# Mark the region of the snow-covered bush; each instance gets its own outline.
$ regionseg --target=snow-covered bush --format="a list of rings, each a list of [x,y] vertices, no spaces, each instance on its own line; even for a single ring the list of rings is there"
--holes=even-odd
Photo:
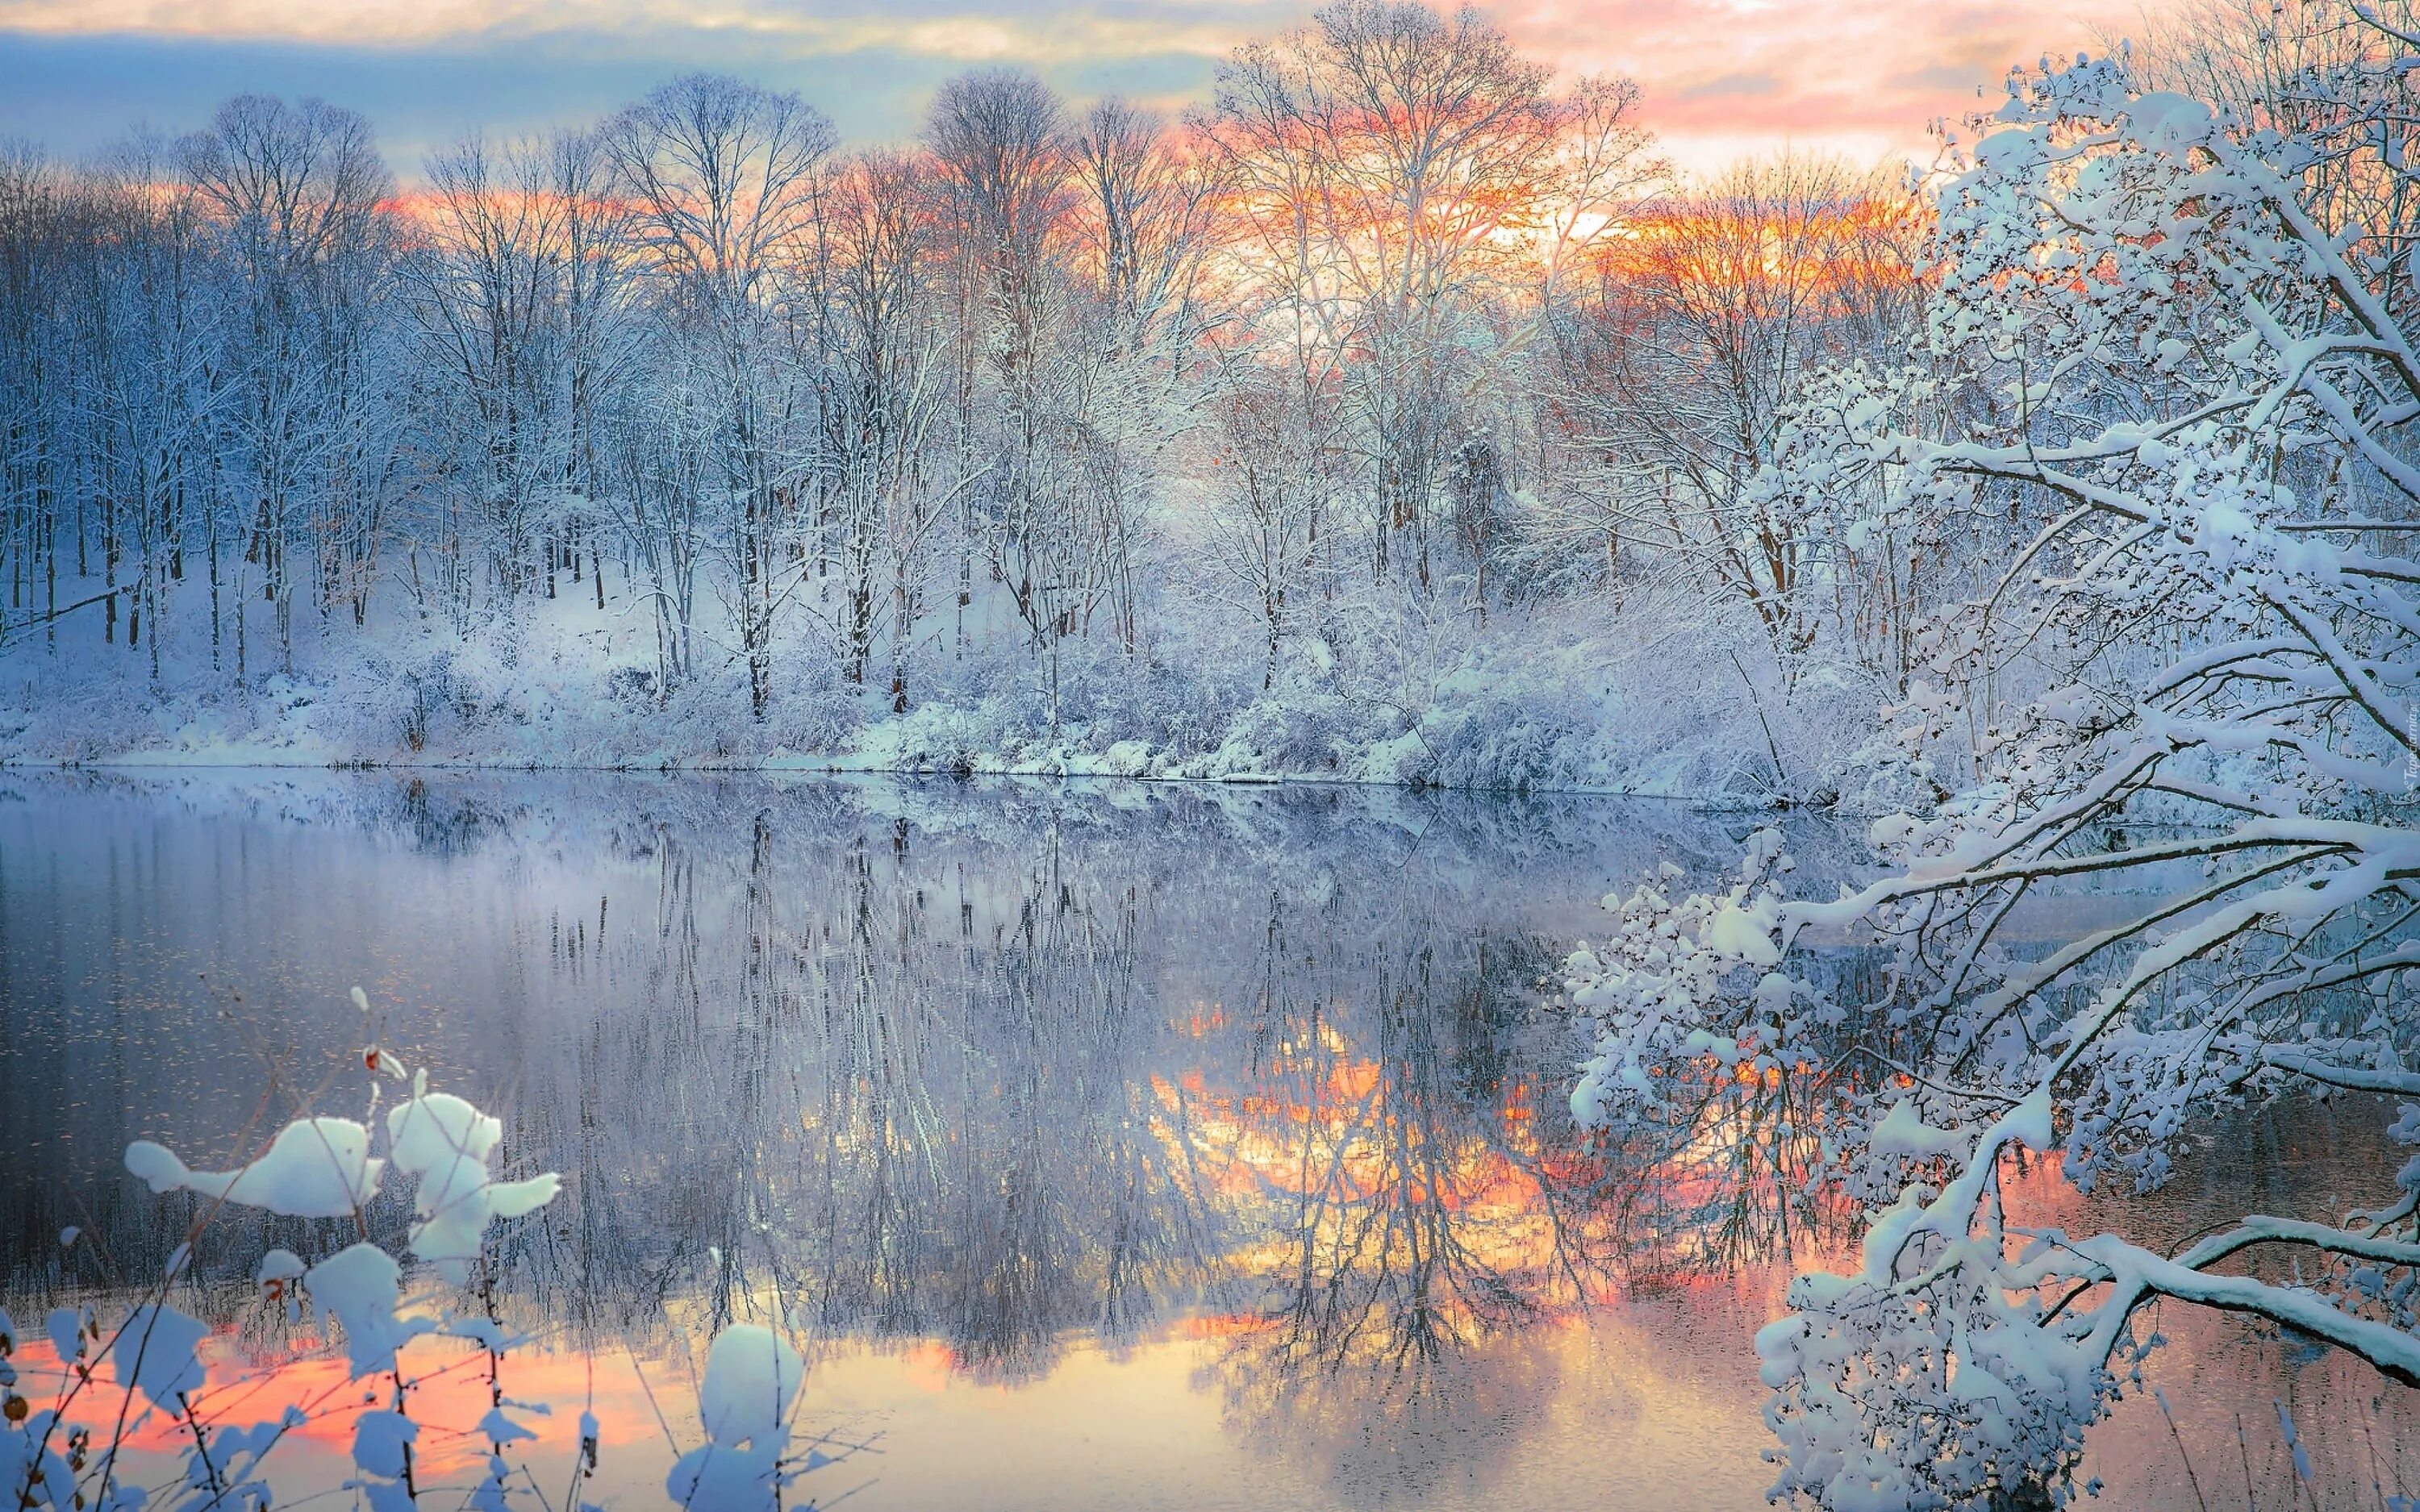
[[[1901,405],[1914,377],[1851,372],[1869,398],[1808,413],[1767,486],[1825,510],[1923,510],[2014,542],[1976,594],[1916,636],[1910,692],[1884,712],[1896,772],[1947,795],[1873,822],[1879,876],[1832,901],[1792,897],[1777,839],[1761,836],[1739,880],[1722,892],[1668,896],[1667,878],[1619,900],[1616,936],[1571,958],[1569,993],[1597,1035],[1573,1105],[1584,1120],[1617,1131],[1654,1123],[1710,1080],[1776,1085],[1792,1112],[1766,1134],[1788,1186],[1849,1194],[1871,1205],[1852,1270],[1799,1276],[1789,1314],[1758,1335],[1783,1494],[1857,1512],[2067,1501],[2083,1442],[2157,1343],[2141,1314],[2160,1299],[2264,1319],[2420,1384],[2420,1162],[2346,1176],[2366,1204],[2328,1223],[2250,1212],[2175,1254],[2030,1222],[2006,1179],[2041,1155],[2075,1185],[2152,1187],[2218,1119],[2294,1092],[2405,1098],[2394,1140],[2420,1142],[2420,836],[2411,825],[2420,748],[2420,575],[2406,548],[2420,522],[2420,358],[2406,259],[2413,122],[2398,101],[2420,43],[2383,38],[2368,58],[2299,79],[2301,131],[2241,121],[2180,95],[2136,92],[2122,62],[2084,61],[2026,78],[1938,200],[1937,287],[1917,361],[1939,403]],[[2136,896],[2124,920],[2042,944],[2036,906],[2084,890]],[[2292,1257],[2282,1277],[2239,1269],[2252,1251]]]
[[[263,1465],[287,1438],[349,1426],[354,1477],[345,1487],[376,1512],[427,1505],[413,1454],[423,1427],[411,1396],[434,1365],[407,1364],[407,1347],[424,1336],[469,1341],[485,1353],[488,1409],[473,1435],[488,1445],[481,1477],[461,1504],[487,1512],[553,1506],[579,1512],[580,1476],[560,1504],[551,1503],[511,1445],[536,1435],[522,1418],[552,1408],[505,1395],[506,1358],[529,1341],[504,1328],[492,1306],[451,1307],[412,1296],[402,1259],[370,1238],[369,1207],[396,1176],[414,1180],[406,1251],[457,1293],[480,1278],[489,1225],[542,1210],[561,1188],[553,1172],[504,1180],[494,1167],[504,1125],[371,1044],[362,1053],[373,1088],[365,1118],[310,1117],[286,1124],[236,1170],[202,1172],[150,1140],[128,1146],[125,1165],[155,1194],[188,1191],[200,1199],[186,1237],[157,1278],[132,1288],[114,1321],[93,1305],[54,1309],[43,1330],[56,1356],[55,1399],[42,1407],[28,1398],[35,1385],[13,1361],[27,1336],[0,1310],[0,1495],[9,1505],[50,1512],[172,1506],[198,1512],[268,1508],[278,1499]],[[313,1310],[341,1332],[350,1381],[368,1383],[359,1394],[327,1393],[258,1422],[231,1421],[252,1392],[212,1379],[201,1350],[209,1326],[167,1303],[203,1234],[231,1204],[292,1218],[341,1220],[359,1238],[315,1258],[271,1247],[253,1271],[262,1307],[293,1320]],[[775,1508],[788,1485],[829,1460],[820,1451],[791,1452],[791,1427],[803,1373],[800,1355],[769,1328],[734,1323],[713,1338],[698,1402],[706,1443],[680,1456],[665,1485],[674,1505],[705,1509]],[[158,1416],[192,1443],[181,1464],[160,1470],[131,1447]],[[582,1412],[580,1465],[594,1473],[597,1425]],[[409,1089],[380,1118],[388,1083]],[[88,1424],[97,1417],[116,1430],[99,1438]]]

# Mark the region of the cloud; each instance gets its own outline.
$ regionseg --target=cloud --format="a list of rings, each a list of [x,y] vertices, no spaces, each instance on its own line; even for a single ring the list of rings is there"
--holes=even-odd
[[[1771,71],[1728,73],[1689,85],[1668,93],[1671,100],[1686,103],[1715,100],[1772,98],[1783,92],[1784,83]]]
[[[1011,55],[1031,62],[1062,62],[1148,48],[1223,55],[1249,29],[1255,11],[1280,25],[1298,19],[1299,6],[1186,4],[1053,8],[1020,0],[985,8],[964,0],[715,0],[695,4],[659,0],[415,0],[410,4],[351,0],[0,0],[0,31],[47,37],[163,38],[391,48],[506,44],[519,39],[569,36],[639,43],[683,36],[734,49],[768,45],[787,52],[836,55],[884,51],[969,62]]]
[[[1066,6],[1045,0],[0,0],[0,132],[37,137],[68,153],[90,150],[142,117],[172,131],[196,123],[218,99],[243,89],[323,96],[370,114],[399,168],[473,126],[504,131],[597,116],[681,69],[718,68],[802,93],[855,140],[898,139],[911,132],[934,86],[975,64],[1021,63],[1078,97],[1117,91],[1169,104],[1205,96],[1216,63],[1240,42],[1299,23],[1311,0],[1159,0]],[[2095,22],[2125,23],[2134,0],[2105,0],[2074,11],[1990,0],[1512,0],[1493,11],[1525,47],[1568,72],[1625,71],[1645,87],[1644,118],[1683,162],[1702,169],[1784,140],[1867,158],[1924,151],[1926,123],[1987,103],[2010,63],[2078,47]]]
[[[724,69],[774,87],[796,90],[832,118],[846,141],[893,141],[913,133],[934,89],[970,64],[962,56],[873,46],[846,55],[752,48],[736,54],[691,34],[623,49],[584,35],[539,37],[503,47],[461,41],[441,46],[386,47],[167,37],[39,37],[0,34],[0,137],[31,138],[64,157],[89,156],[141,124],[176,133],[198,126],[220,100],[242,91],[319,97],[361,110],[373,121],[389,162],[408,179],[425,157],[474,129],[501,136],[598,118],[684,69]],[[1197,54],[1140,51],[1040,69],[1054,85],[1077,96],[1116,93],[1172,106],[1206,93],[1212,64]]]
[[[1927,123],[1962,116],[1996,99],[2009,65],[2085,45],[2094,23],[2125,27],[2140,11],[2133,0],[2106,0],[2067,8],[1986,0],[1516,0],[1505,13],[1510,29],[1542,54],[1574,69],[1626,72],[1645,86],[1645,117],[1685,164],[1711,168],[1745,145],[1790,141],[1864,156],[1927,153]]]

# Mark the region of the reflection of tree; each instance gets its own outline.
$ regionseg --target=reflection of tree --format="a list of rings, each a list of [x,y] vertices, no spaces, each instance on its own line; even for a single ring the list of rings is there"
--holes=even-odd
[[[1857,1206],[1823,1171],[1823,1140],[1873,1088],[1885,1066],[1842,1035],[1807,1040],[1806,1058],[1761,1069],[1709,1055],[1676,1066],[1658,1114],[1599,1134],[1598,1158],[1632,1175],[1613,1191],[1607,1220],[1622,1250],[1625,1279],[1633,1291],[1657,1289],[1711,1274],[1730,1273],[1776,1259],[1792,1264],[1809,1244],[1820,1250],[1840,1245],[1859,1220]],[[1844,949],[1809,965],[1848,985],[1875,969],[1864,952]]]
[[[576,1067],[532,1094],[525,1138],[572,1175],[552,1230],[508,1236],[504,1254],[534,1294],[608,1333],[644,1332],[672,1301],[702,1305],[706,1321],[753,1315],[882,1338],[940,1337],[967,1367],[1015,1379],[1047,1367],[1062,1337],[1078,1330],[1128,1339],[1164,1310],[1216,1288],[1219,1227],[1145,1070],[1162,1034],[1142,975],[1151,888],[1068,867],[1048,827],[1007,868],[936,870],[922,860],[907,823],[856,824],[816,847],[792,847],[760,810],[735,867],[667,827],[625,834],[630,855],[644,855],[651,897],[616,936],[607,970],[644,1007],[634,1022],[598,1017],[576,1038]],[[559,976],[594,969],[594,952],[553,957]]]
[[[961,1067],[965,1114],[950,1334],[969,1362],[1016,1373],[1023,1357],[1071,1327],[1092,1327],[1123,1338],[1154,1317],[1163,1297],[1195,1292],[1212,1277],[1215,1224],[1188,1170],[1154,1137],[1140,1055],[1157,1036],[1139,978],[1139,942],[1145,924],[1141,893],[1073,880],[1055,843],[1046,846],[1014,902],[995,919],[991,946],[967,985],[965,1036],[979,1051]]]
[[[1230,1429],[1251,1443],[1301,1464],[1317,1481],[1346,1501],[1366,1505],[1400,1498],[1417,1504],[1450,1476],[1484,1486],[1512,1466],[1542,1427],[1564,1366],[1552,1331],[1505,1332],[1392,1370],[1332,1369],[1269,1347],[1264,1337],[1250,1335],[1231,1344],[1207,1374],[1223,1392]]]
[[[1541,1374],[1553,1366],[1542,1332],[1583,1304],[1601,1266],[1593,1223],[1595,1167],[1541,1145],[1536,1110],[1542,1088],[1552,1102],[1558,1037],[1531,1028],[1542,947],[1451,927],[1411,907],[1352,919],[1341,895],[1314,920],[1292,918],[1276,895],[1238,1026],[1249,1061],[1206,1137],[1223,1185],[1273,1238],[1244,1255],[1262,1306],[1239,1324],[1218,1368],[1234,1419],[1278,1434],[1344,1484],[1359,1484],[1368,1464],[1427,1465],[1435,1456],[1407,1452],[1446,1420],[1464,1426],[1504,1408],[1511,1426],[1542,1397]],[[1487,1441],[1501,1454],[1519,1437],[1510,1430]]]
[[[1537,899],[1589,896],[1620,859],[1544,850],[1586,815],[1478,800],[1377,796],[1153,790],[1136,810],[1084,804],[1075,794],[682,782],[570,785],[557,807],[529,785],[435,774],[339,825],[292,824],[285,810],[189,827],[147,806],[61,808],[58,874],[14,838],[0,892],[0,1296],[21,1319],[116,1274],[155,1274],[185,1228],[176,1205],[111,1184],[129,1137],[222,1153],[259,1093],[257,1039],[293,1068],[350,1067],[321,1109],[354,1115],[366,1095],[355,1017],[319,1011],[365,963],[410,962],[380,1001],[422,1002],[389,1047],[505,1114],[515,1161],[565,1171],[567,1190],[542,1216],[498,1229],[498,1301],[515,1321],[645,1347],[724,1316],[795,1319],[819,1337],[941,1342],[962,1368],[1016,1381],[1048,1369],[1068,1338],[1126,1343],[1167,1322],[1219,1339],[1204,1375],[1243,1433],[1301,1460],[1348,1501],[1450,1473],[1486,1476],[1535,1431],[1574,1345],[1559,1331],[1597,1297],[1656,1290],[1698,1324],[1674,1337],[1745,1337],[1773,1299],[1697,1281],[1838,1233],[1849,1215],[1804,1177],[1838,1102],[1896,1071],[1868,1057],[1744,1078],[1704,1059],[1667,1119],[1592,1144],[1571,1129],[1566,1093],[1576,1047],[1537,981],[1554,971]],[[2168,1189],[2241,1201],[2242,1182],[2281,1169],[2316,1194],[2335,1163],[2313,1129],[2261,1119]],[[217,1228],[193,1268],[238,1297],[267,1243],[318,1256],[341,1241],[320,1219]],[[322,957],[216,958],[214,940],[333,941]],[[194,964],[246,988],[246,1019],[190,986]],[[162,893],[209,900],[190,937],[169,934]],[[1660,810],[1614,810],[1599,822],[1643,846]],[[1638,1369],[1652,1380],[1703,1365],[1680,1344]],[[266,1358],[287,1344],[256,1306],[241,1314]],[[2274,1374],[2250,1376],[2248,1402],[2265,1411]],[[406,1208],[382,1198],[373,1224],[399,1227]],[[1846,948],[1829,960],[1844,974],[1874,968]]]
[[[759,1143],[741,1157],[762,1175],[752,1215],[765,1231],[749,1248],[771,1272],[775,1290],[822,1326],[894,1337],[939,1335],[969,1366],[1013,1377],[1046,1367],[1061,1335],[1086,1327],[1126,1335],[1173,1295],[1189,1295],[1207,1283],[1212,1226],[1200,1196],[1155,1135],[1138,1056],[1156,1029],[1140,1005],[1137,944],[1143,927],[1144,892],[1070,880],[1047,841],[1017,870],[976,877],[960,871],[946,889],[919,866],[904,823],[879,840],[859,833],[840,848],[838,872],[791,891],[814,908],[767,961],[792,963],[804,1012],[782,1018],[791,1037],[765,1057],[781,1070],[777,1103],[746,1118]],[[798,1131],[767,1145],[764,1130]]]
[[[544,1218],[500,1231],[497,1281],[507,1304],[600,1340],[722,1317],[795,1318],[824,1332],[945,1341],[966,1366],[1012,1379],[1046,1367],[1065,1336],[1127,1341],[1202,1299],[1227,1307],[1271,1267],[1271,1233],[1292,1256],[1283,1306],[1297,1374],[1344,1357],[1432,1370],[1572,1302],[1602,1263],[1601,1166],[1575,1154],[1559,1122],[1569,1049],[1555,1026],[1527,1022],[1543,951],[1483,928],[1546,892],[1586,897],[1601,861],[1575,809],[1448,798],[1175,792],[1124,808],[1035,788],[987,792],[436,777],[360,786],[360,809],[297,814],[293,796],[208,834],[207,869],[274,842],[284,878],[332,877],[340,887],[228,888],[216,931],[335,940],[330,971],[359,972],[372,938],[432,1011],[398,1017],[393,1049],[506,1113],[514,1159],[565,1171],[567,1190]],[[0,981],[13,1055],[0,1058],[0,1111],[27,1076],[91,1089],[125,1064],[246,1064],[209,1016],[23,1034],[38,972]],[[41,1182],[0,1182],[13,1275],[39,1276],[60,1262],[29,1238],[86,1218],[51,1201],[70,1184],[46,1163]],[[199,1149],[217,1136],[233,1093],[129,1127],[116,1114],[143,1092],[125,1088],[74,1148],[114,1151],[136,1133]],[[173,1240],[121,1219],[107,1158],[77,1184],[123,1269],[158,1261]],[[353,1024],[291,1011],[296,1058],[338,1061],[357,1048]],[[275,1011],[340,992],[345,980],[283,961]],[[1227,1032],[1199,1029],[1195,1003],[1249,1005]],[[168,877],[181,857],[147,848],[142,870]],[[302,837],[337,853],[318,873]]]
[[[1277,1091],[1306,1110],[1295,1130],[1292,1180],[1282,1191],[1291,1209],[1290,1240],[1296,1254],[1283,1313],[1289,1333],[1320,1357],[1340,1357],[1366,1350],[1391,1365],[1432,1360],[1476,1331],[1491,1332],[1525,1321],[1534,1305],[1533,1257],[1502,1232],[1508,1217],[1517,1231],[1528,1214],[1500,1211],[1487,1188],[1505,1179],[1497,1153],[1448,1081],[1451,1070],[1425,987],[1430,958],[1422,951],[1407,982],[1377,976],[1374,1045],[1365,1062],[1317,1006],[1290,1030],[1272,1079]]]

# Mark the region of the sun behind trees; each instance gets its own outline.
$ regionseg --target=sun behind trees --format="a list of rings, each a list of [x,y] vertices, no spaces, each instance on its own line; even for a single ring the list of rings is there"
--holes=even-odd
[[[1722,675],[1784,690],[1817,637],[1786,528],[1740,559],[1741,481],[1770,450],[1779,401],[1816,363],[1883,343],[1906,315],[1902,195],[1881,180],[1795,159],[1684,189],[1655,158],[1628,80],[1558,81],[1481,13],[1351,0],[1220,65],[1209,105],[1179,120],[1111,98],[1078,109],[1025,72],[979,69],[942,85],[911,144],[850,150],[807,100],[730,77],[687,76],[592,125],[445,147],[397,185],[362,116],[334,104],[240,97],[189,136],[138,139],[85,167],[14,148],[0,177],[1,653],[57,687],[11,735],[60,755],[172,740],[297,742],[345,759],[755,760],[784,749],[926,765],[1302,772],[1515,785],[1641,779],[1598,736],[1607,687],[1490,693],[1515,648],[1541,641],[1601,661],[1607,601],[1737,600]],[[1697,746],[1696,784],[1774,788],[1786,774],[1714,739]],[[1729,223],[1781,255],[1709,276],[1678,249]]]

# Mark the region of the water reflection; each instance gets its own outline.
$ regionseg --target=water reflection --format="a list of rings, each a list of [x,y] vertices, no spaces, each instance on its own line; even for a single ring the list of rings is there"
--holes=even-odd
[[[119,1174],[126,1141],[159,1138],[207,1165],[234,1151],[246,1120],[361,1109],[363,1026],[342,991],[359,980],[381,1007],[380,1041],[506,1118],[509,1165],[564,1171],[565,1196],[499,1233],[496,1304],[556,1343],[644,1486],[655,1409],[632,1374],[644,1362],[679,1375],[690,1344],[731,1319],[783,1321],[807,1340],[828,1427],[887,1433],[893,1453],[866,1505],[1761,1505],[1760,1401],[1747,1338],[1777,1300],[1778,1258],[1846,1219],[1803,1193],[1789,1152],[1822,1119],[1804,1078],[1709,1084],[1671,1128],[1630,1147],[1590,1147],[1571,1129],[1565,1098],[1577,1046],[1540,989],[1608,887],[1668,859],[1691,869],[1725,863],[1745,828],[1660,805],[1294,790],[258,774],[145,779],[0,777],[0,1288],[19,1311],[158,1270],[189,1214]],[[186,1298],[234,1328],[220,1348],[266,1365],[318,1344],[243,1299],[245,1268],[271,1242],[315,1255],[332,1246],[311,1222],[257,1218],[213,1233]],[[1820,866],[1821,834],[1792,844]]]
[[[358,1072],[309,1093],[364,1032],[340,993],[359,979],[383,1007],[382,1041],[506,1112],[511,1163],[564,1170],[567,1190],[539,1221],[506,1227],[496,1257],[505,1303],[584,1349],[675,1349],[734,1317],[786,1319],[835,1362],[866,1346],[943,1362],[953,1380],[1026,1386],[1091,1350],[1136,1360],[1184,1338],[1187,1371],[1228,1418],[1342,1486],[1418,1464],[1462,1480],[1519,1449],[1562,1351],[1552,1331],[1611,1288],[1600,1167],[1575,1150],[1559,1091],[1573,1048],[1536,992],[1609,879],[1666,856],[1712,860],[1737,836],[1662,806],[1478,802],[1344,793],[294,776],[149,782],[22,778],[0,810],[0,1007],[13,1051],[0,1072],[9,1176],[0,1186],[9,1294],[29,1301],[157,1268],[186,1217],[116,1174],[116,1151],[140,1136],[218,1156],[252,1111],[351,1110],[366,1093]],[[204,1250],[198,1276],[234,1277],[266,1243],[325,1247],[308,1223],[257,1219]],[[102,1238],[64,1252],[46,1238],[71,1222]]]

